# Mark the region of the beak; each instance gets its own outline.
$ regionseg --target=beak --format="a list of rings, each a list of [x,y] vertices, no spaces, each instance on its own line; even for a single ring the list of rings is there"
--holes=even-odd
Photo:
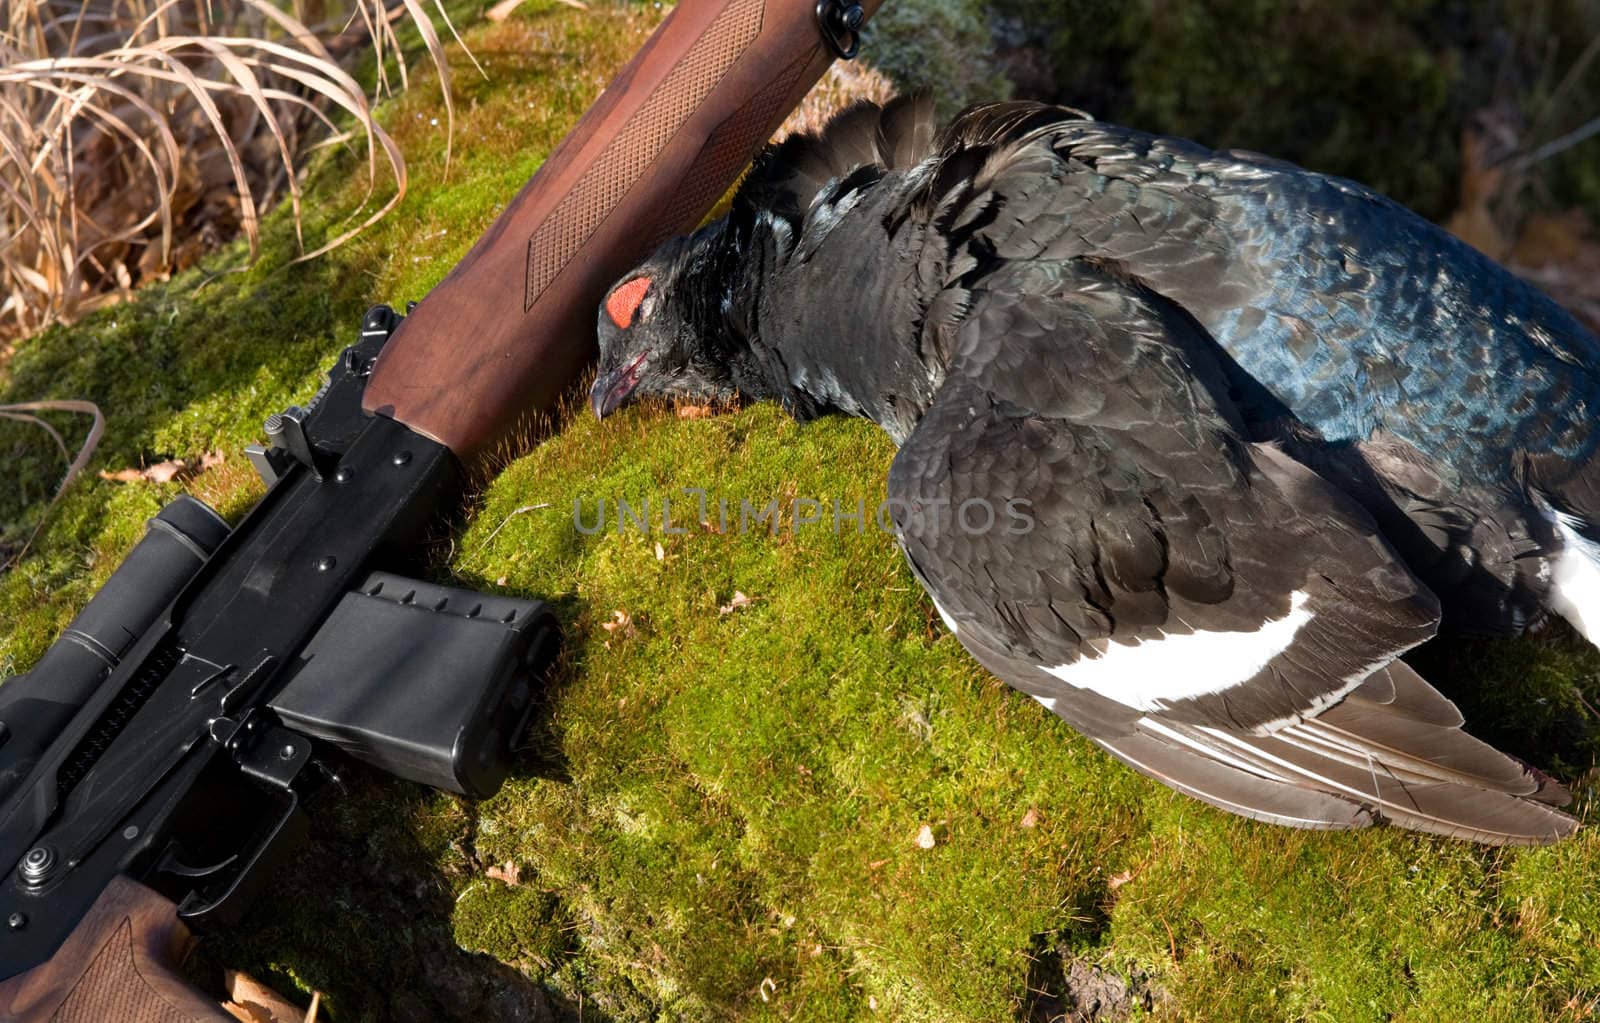
[[[624,368],[608,375],[602,375],[597,378],[591,390],[591,403],[597,418],[602,419],[623,405],[637,387],[640,369],[648,353],[642,353]]]

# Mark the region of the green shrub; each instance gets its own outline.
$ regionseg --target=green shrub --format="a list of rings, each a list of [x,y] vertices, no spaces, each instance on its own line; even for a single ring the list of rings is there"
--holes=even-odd
[[[1542,0],[1532,3],[1464,2],[1460,0],[1361,0],[1340,4],[1299,0],[1214,0],[1208,3],[1174,3],[1163,0],[997,0],[996,9],[1013,36],[1043,56],[1055,81],[1051,98],[1145,130],[1186,136],[1217,148],[1244,147],[1361,181],[1438,220],[1457,205],[1461,132],[1477,112],[1497,103],[1510,108],[1512,125],[1530,149],[1593,117],[1600,72],[1593,66],[1552,106],[1549,95],[1600,28],[1600,5],[1591,0]],[[1542,166],[1549,188],[1545,200],[1600,210],[1600,181],[1592,142]]]
[[[883,6],[868,25],[863,38],[862,59],[895,82],[902,91],[923,88],[932,89],[941,115],[947,117],[972,102],[1008,98],[1012,88],[995,56],[986,3],[975,0],[896,0]]]

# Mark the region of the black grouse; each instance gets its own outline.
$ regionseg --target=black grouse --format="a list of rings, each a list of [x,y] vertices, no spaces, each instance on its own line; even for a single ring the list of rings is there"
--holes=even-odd
[[[938,134],[923,96],[850,108],[816,137],[796,136],[763,154],[724,219],[665,245],[613,289],[599,315],[601,363],[591,399],[602,417],[635,395],[774,399],[799,418],[839,412],[873,419],[900,445],[888,479],[889,508],[910,566],[959,642],[990,670],[1144,774],[1229,811],[1297,827],[1350,828],[1380,822],[1492,843],[1549,842],[1575,828],[1560,785],[1463,733],[1458,710],[1397,657],[1436,632],[1440,593],[1463,621],[1488,629],[1520,629],[1552,607],[1583,628],[1600,621],[1600,577],[1589,547],[1600,496],[1585,408],[1595,386],[1596,342],[1550,302],[1406,210],[1356,185],[1250,154],[1226,153],[1094,122],[1068,109],[1020,102],[973,107]]]

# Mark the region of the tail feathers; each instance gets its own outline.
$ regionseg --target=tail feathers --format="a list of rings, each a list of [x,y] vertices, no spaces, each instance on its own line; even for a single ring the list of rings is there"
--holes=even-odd
[[[898,98],[885,106],[877,127],[876,146],[880,162],[889,170],[910,168],[934,152],[936,129],[935,114],[931,92],[920,91]]]
[[[1327,732],[1337,742],[1358,744],[1365,740],[1385,746],[1385,753],[1421,778],[1493,788],[1558,807],[1571,803],[1571,796],[1564,786],[1537,769],[1499,751],[1459,730],[1464,720],[1457,707],[1404,662],[1396,660],[1373,674],[1345,699],[1301,727]]]
[[[1352,757],[1363,763],[1376,756],[1398,773],[1420,780],[1435,780],[1499,789],[1515,795],[1532,795],[1549,779],[1460,730],[1463,720],[1457,708],[1403,662],[1395,661],[1370,678],[1344,700],[1311,719],[1296,723],[1275,734],[1278,738],[1295,737],[1329,746],[1331,754]],[[1386,702],[1368,697],[1375,683],[1394,695]]]
[[[1403,784],[1447,783],[1504,792],[1515,796],[1532,796],[1550,783],[1517,761],[1456,729],[1423,728],[1364,709],[1342,715],[1338,725],[1320,719],[1300,723],[1275,733],[1273,738],[1296,748],[1361,771],[1378,771]]]
[[[908,169],[935,152],[935,115],[931,96],[923,91],[895,98],[881,107],[869,101],[858,102],[831,118],[820,134],[796,134],[763,152],[741,186],[734,207],[744,212],[771,211],[797,222],[830,181],[841,179],[866,166],[884,171]]]
[[[1551,843],[1572,834],[1578,825],[1575,819],[1542,802],[1521,799],[1497,792],[1467,789],[1453,785],[1431,785],[1406,788],[1397,802],[1385,802],[1377,808],[1387,822],[1404,828],[1493,845],[1537,845]]]
[[[1152,779],[1228,812],[1273,824],[1319,830],[1347,830],[1383,823],[1432,834],[1495,845],[1532,845],[1553,842],[1572,833],[1578,822],[1548,805],[1504,793],[1441,783],[1390,787],[1389,793],[1360,795],[1337,783],[1326,788],[1313,777],[1295,777],[1251,770],[1213,759],[1210,751],[1196,752],[1144,733],[1096,741],[1106,750]]]
[[[1492,844],[1542,844],[1571,834],[1578,822],[1555,808],[1571,798],[1559,784],[1461,731],[1457,709],[1409,668],[1394,661],[1346,698],[1315,717],[1293,722],[1261,735],[1144,717],[1133,735],[1098,740],[1106,749],[1153,778],[1224,809],[1271,822],[1309,828],[1352,828],[1383,822],[1415,830]]]
[[[1393,756],[1398,767],[1412,771],[1416,777],[1493,788],[1558,807],[1571,803],[1571,795],[1559,782],[1459,730],[1464,721],[1458,709],[1405,663],[1396,660],[1372,676],[1344,700],[1300,727],[1327,733],[1336,742],[1381,745],[1384,757]]]
[[[1538,781],[1538,786],[1534,792],[1528,794],[1527,798],[1558,808],[1566,807],[1572,803],[1572,794],[1564,785],[1535,768],[1528,765],[1528,769]]]
[[[880,146],[885,110],[872,102],[857,102],[833,117],[824,128],[819,141],[836,173],[845,174],[861,166],[889,167],[889,157]]]
[[[1067,120],[1094,120],[1088,113],[1073,108],[1030,101],[1000,101],[973,105],[964,110],[941,133],[937,145],[941,154],[950,154],[964,149],[981,148],[1024,141],[1036,132],[1047,131]]]

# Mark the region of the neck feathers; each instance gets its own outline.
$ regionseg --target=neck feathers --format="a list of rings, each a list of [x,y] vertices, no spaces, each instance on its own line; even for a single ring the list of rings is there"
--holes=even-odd
[[[832,119],[820,135],[796,135],[765,152],[742,184],[727,218],[715,226],[716,282],[703,293],[717,296],[717,308],[705,310],[738,390],[749,397],[777,400],[802,419],[833,412],[869,417],[901,441],[920,418],[944,376],[955,324],[965,310],[966,292],[955,279],[972,260],[953,258],[951,228],[974,193],[968,180],[994,149],[1026,138],[1063,111],[1034,104],[998,104],[976,109],[937,134],[928,96],[913,95],[885,105],[859,104]]]

